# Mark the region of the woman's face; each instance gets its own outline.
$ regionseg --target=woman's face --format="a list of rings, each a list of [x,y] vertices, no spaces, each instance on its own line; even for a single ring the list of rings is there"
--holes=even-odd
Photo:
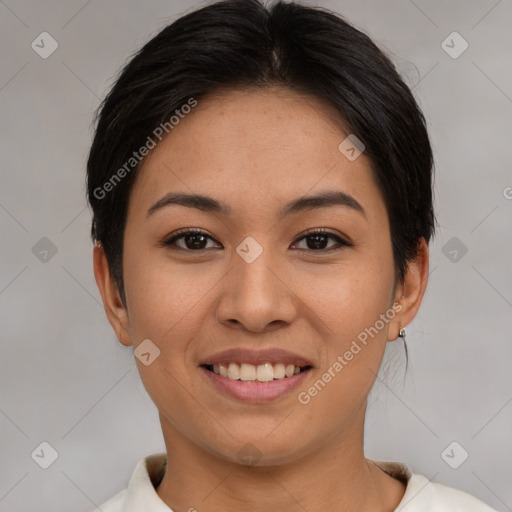
[[[403,302],[404,286],[396,283],[389,226],[384,201],[373,177],[367,155],[338,149],[347,136],[329,116],[327,107],[318,101],[279,88],[248,92],[227,92],[201,101],[147,157],[131,193],[124,239],[123,270],[128,311],[118,306],[113,319],[121,342],[146,355],[136,360],[144,386],[158,408],[165,438],[184,438],[208,452],[227,460],[277,465],[324,449],[341,434],[361,436],[366,400],[380,366],[386,341],[397,338],[399,327],[410,321],[415,312]],[[293,362],[310,368],[293,377],[278,378],[265,383],[235,381],[237,365],[244,362],[242,373],[246,379],[280,377]],[[217,209],[192,201],[185,205],[163,200],[169,193],[207,196]],[[217,375],[205,366],[223,362],[230,376]],[[325,193],[338,194],[335,201],[303,201]],[[191,230],[201,230],[201,235],[176,236]]]

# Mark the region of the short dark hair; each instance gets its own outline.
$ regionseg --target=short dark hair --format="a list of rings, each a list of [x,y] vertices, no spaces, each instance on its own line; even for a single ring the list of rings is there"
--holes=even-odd
[[[345,21],[341,16],[326,9],[279,1],[266,6],[257,0],[223,0],[184,15],[163,29],[133,56],[98,109],[96,129],[87,164],[87,195],[93,214],[91,237],[103,245],[111,272],[125,304],[122,264],[123,240],[130,194],[139,164],[133,153],[145,145],[156,127],[169,123],[169,118],[186,104],[227,89],[245,90],[276,85],[326,101],[346,128],[364,143],[366,153],[370,158],[375,179],[383,195],[389,218],[395,270],[402,281],[409,261],[414,260],[422,236],[428,243],[435,230],[435,216],[433,206],[433,156],[424,117],[411,92],[388,57],[364,34]]]

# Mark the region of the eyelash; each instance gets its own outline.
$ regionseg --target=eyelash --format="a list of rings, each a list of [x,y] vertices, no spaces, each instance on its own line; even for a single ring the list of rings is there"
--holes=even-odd
[[[328,253],[339,250],[345,247],[353,247],[353,244],[335,234],[328,231],[323,228],[315,228],[315,229],[308,231],[300,236],[294,243],[294,245],[298,242],[310,236],[319,234],[322,235],[327,235],[336,240],[339,245],[338,247],[323,249],[298,249],[296,250],[318,253]],[[183,238],[187,235],[199,234],[203,235],[220,244],[213,237],[203,230],[196,228],[184,228],[177,231],[170,237],[163,240],[162,245],[175,250],[180,250],[188,252],[195,252],[199,253],[208,249],[206,248],[195,250],[185,248],[177,246],[178,247],[170,247],[178,240]]]

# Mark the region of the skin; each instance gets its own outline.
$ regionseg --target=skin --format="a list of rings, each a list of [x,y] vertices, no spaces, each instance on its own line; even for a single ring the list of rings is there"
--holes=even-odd
[[[121,344],[136,347],[147,338],[160,348],[160,355],[148,367],[135,358],[145,388],[158,409],[168,456],[167,471],[156,492],[175,512],[243,510],[260,511],[395,510],[406,487],[364,458],[363,431],[367,397],[378,373],[386,343],[396,339],[400,328],[409,324],[416,314],[424,294],[428,273],[428,247],[423,239],[402,283],[395,276],[388,218],[384,202],[373,176],[369,158],[364,154],[350,162],[337,148],[347,135],[325,104],[314,98],[277,88],[254,91],[227,91],[202,100],[145,159],[130,196],[124,243],[123,271],[128,308],[124,308],[100,243],[94,249],[94,272],[108,318]],[[241,347],[277,347],[291,350],[313,362],[314,368],[301,388],[268,404],[249,404],[218,392],[198,370],[199,360],[226,348]],[[343,354],[362,331],[373,324],[395,303],[402,309],[307,405],[299,403],[296,393],[306,390]],[[364,209],[365,215],[350,207],[337,205],[298,212],[279,220],[276,214],[285,202],[326,190],[340,190],[354,197]],[[233,208],[229,216],[178,205],[163,208],[147,216],[148,208],[170,191],[206,194]],[[208,248],[194,252],[194,241],[178,240],[181,251],[160,243],[181,228],[198,228],[208,233]],[[303,237],[305,231],[321,228],[354,244],[335,251],[339,241],[328,237],[320,250]],[[249,264],[234,250],[249,235],[263,247],[262,255]],[[243,464],[236,455],[249,442],[261,453],[253,464]]]

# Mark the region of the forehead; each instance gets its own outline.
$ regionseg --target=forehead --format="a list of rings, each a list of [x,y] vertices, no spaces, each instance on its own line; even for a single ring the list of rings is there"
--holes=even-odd
[[[362,204],[375,203],[380,196],[373,178],[370,159],[363,154],[352,162],[339,150],[339,146],[348,134],[339,115],[328,104],[310,96],[279,88],[269,88],[245,91],[224,91],[198,101],[198,105],[176,125],[170,133],[145,159],[137,177],[132,194],[134,208],[142,207],[170,190],[199,193],[221,197],[240,207],[264,206],[275,209],[276,203],[288,198],[304,195],[317,189],[335,188],[357,197]]]

